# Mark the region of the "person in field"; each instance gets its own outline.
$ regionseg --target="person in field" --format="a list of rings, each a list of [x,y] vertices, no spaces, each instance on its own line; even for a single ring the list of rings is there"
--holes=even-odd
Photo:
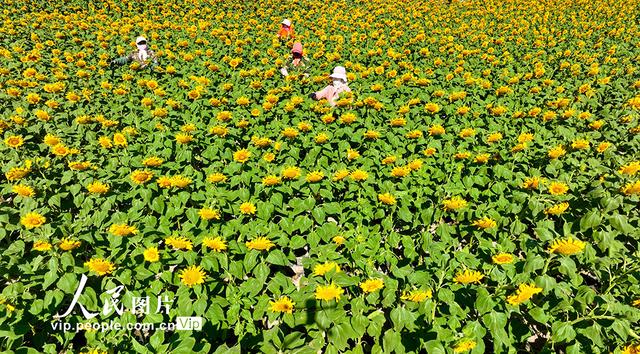
[[[326,99],[331,106],[335,106],[336,102],[339,98],[339,94],[346,92],[351,92],[351,90],[348,86],[347,81],[346,69],[342,66],[338,66],[333,69],[332,75],[331,73],[330,77],[333,82],[320,91],[311,93],[310,96],[313,99],[317,100]]]
[[[304,77],[308,77],[309,62],[310,62],[308,58],[304,56],[303,51],[302,43],[298,42],[294,42],[291,54],[287,59],[287,63],[285,65],[281,70],[282,76],[288,76],[290,72],[294,74],[298,74],[302,73]]]
[[[115,59],[111,62],[111,67],[117,66],[124,65],[134,61],[139,63],[141,69],[148,67],[152,69],[156,67],[158,63],[156,55],[153,51],[149,49],[146,38],[141,36],[136,38],[136,42],[137,50],[132,52],[128,55]]]
[[[279,31],[278,30],[278,35],[279,39],[283,40],[292,39],[294,36],[293,26],[291,20],[287,19],[284,19],[281,24],[281,27]]]

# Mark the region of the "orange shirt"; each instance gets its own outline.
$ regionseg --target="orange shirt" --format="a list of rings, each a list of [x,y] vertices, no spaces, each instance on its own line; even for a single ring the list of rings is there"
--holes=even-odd
[[[289,27],[290,28],[281,27],[278,33],[278,37],[283,38],[292,38],[294,37],[293,26]]]

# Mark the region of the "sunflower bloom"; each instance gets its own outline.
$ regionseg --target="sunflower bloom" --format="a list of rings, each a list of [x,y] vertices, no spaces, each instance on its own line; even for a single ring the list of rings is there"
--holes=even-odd
[[[336,262],[326,262],[322,264],[317,264],[314,268],[314,272],[313,274],[317,276],[321,276],[327,273],[332,270],[335,270],[336,273],[341,272],[341,270],[339,266]]]
[[[227,244],[221,237],[209,238],[211,237],[207,237],[203,239],[202,244],[203,246],[216,252],[221,252],[226,250],[227,248]]]
[[[288,297],[284,296],[275,301],[270,301],[269,303],[271,312],[287,313],[291,314],[293,312],[294,308],[294,304],[292,300]]]
[[[344,244],[345,240],[346,241],[345,237],[341,235],[337,235],[332,238],[332,240],[335,244],[339,246],[340,245]]]
[[[350,177],[355,181],[363,181],[367,179],[368,177],[368,173],[365,171],[358,169],[350,173]]]
[[[562,145],[559,145],[553,148],[548,151],[548,156],[552,159],[556,159],[566,154],[566,150],[564,149]]]
[[[103,194],[108,192],[110,188],[109,187],[109,186],[99,181],[95,181],[91,183],[86,187],[88,192],[95,194]]]
[[[618,171],[621,174],[629,175],[632,176],[636,174],[636,173],[640,171],[640,161],[636,161],[622,166]]]
[[[113,143],[115,146],[126,147],[128,144],[126,137],[121,133],[115,133],[113,137]]]
[[[172,185],[172,178],[169,176],[161,176],[157,178],[156,182],[160,188],[170,188]]]
[[[226,181],[227,179],[227,178],[224,174],[220,173],[215,173],[208,175],[207,180],[212,183],[221,183]]]
[[[573,255],[581,252],[585,247],[586,243],[582,241],[570,237],[560,240],[556,240],[549,246],[548,252],[553,253],[565,255]]]
[[[405,300],[413,302],[422,302],[428,299],[432,298],[432,291],[430,290],[422,291],[424,290],[413,290],[409,292],[405,292],[401,297],[402,300]]]
[[[32,187],[22,184],[18,184],[20,185],[16,185],[12,186],[12,192],[23,197],[32,197],[36,194],[35,193]]]
[[[58,247],[64,251],[69,251],[77,248],[81,246],[81,242],[76,240],[72,240],[68,238],[64,238],[59,244]]]
[[[602,153],[608,149],[612,144],[608,142],[601,142],[597,147],[596,149],[598,153]]]
[[[9,170],[9,171],[5,173],[5,177],[10,181],[18,180],[23,178],[27,176],[31,171],[31,167],[14,167]]]
[[[131,180],[136,184],[140,185],[145,183],[152,179],[154,173],[148,170],[137,170],[133,172],[132,172],[130,176]]]
[[[496,227],[497,225],[496,221],[488,217],[484,217],[482,218],[477,220],[473,222],[473,225],[481,229],[487,229]]]
[[[203,208],[198,211],[198,215],[204,220],[219,220],[221,217],[220,211],[216,209],[208,208]]]
[[[369,279],[359,284],[360,289],[361,288],[363,292],[368,293],[374,292],[383,288],[384,287],[384,283],[382,279]]]
[[[161,165],[164,161],[163,159],[153,156],[152,157],[146,158],[146,159],[142,161],[142,164],[147,167],[157,167]]]
[[[475,135],[476,133],[475,129],[471,128],[465,128],[461,130],[459,134],[459,137],[464,138],[471,137]]]
[[[572,148],[576,150],[588,149],[590,145],[589,141],[585,139],[579,139],[572,142]]]
[[[177,143],[182,144],[187,144],[193,140],[193,136],[189,134],[183,133],[179,133],[175,135],[175,139]]]
[[[559,215],[563,213],[568,209],[570,203],[564,202],[563,203],[557,204],[545,209],[544,213],[554,215]]]
[[[245,243],[245,244],[247,248],[256,250],[261,251],[267,250],[267,251],[273,247],[275,247],[275,245],[272,241],[265,237],[258,237],[254,239]]]
[[[320,171],[312,171],[314,172],[310,172],[306,177],[306,181],[310,183],[315,183],[321,181],[324,177],[324,173]]]
[[[476,156],[474,159],[475,162],[480,164],[484,164],[488,162],[490,158],[490,155],[486,153],[484,153]]]
[[[506,253],[500,253],[498,254],[493,256],[492,259],[494,264],[498,264],[500,265],[505,264],[509,264],[513,262],[515,258],[512,254]]]
[[[40,227],[46,222],[46,218],[42,215],[36,212],[30,212],[23,216],[20,220],[21,224],[27,228],[28,229],[32,229]]]
[[[569,187],[565,184],[561,182],[553,182],[549,185],[548,190],[551,195],[564,195],[569,189]]]
[[[538,189],[541,182],[542,182],[542,178],[535,176],[534,177],[530,177],[525,179],[522,185],[522,188],[527,189]]]
[[[89,268],[89,270],[101,276],[107,275],[112,273],[115,268],[114,264],[107,260],[100,258],[93,258],[89,261],[84,263],[85,267]]]
[[[382,161],[381,160],[382,164],[387,165],[394,164],[397,159],[397,157],[393,155],[392,155],[385,157]]]
[[[109,233],[110,233],[117,236],[126,236],[133,235],[137,234],[138,231],[136,227],[125,224],[112,224],[109,229]]]
[[[445,211],[451,211],[461,209],[465,207],[468,204],[467,201],[458,196],[454,196],[453,198],[447,199],[443,201],[443,204]]]
[[[477,271],[467,269],[463,271],[459,271],[454,278],[455,283],[463,284],[480,283],[480,281],[484,278],[483,274]]]
[[[48,251],[52,249],[52,247],[51,243],[44,241],[38,240],[40,241],[35,241],[32,248],[37,251],[43,252],[44,251]]]
[[[341,296],[344,292],[342,288],[332,283],[328,285],[317,285],[315,292],[315,299],[320,300],[329,301],[334,300],[339,301]]]
[[[640,180],[638,180],[638,181],[626,184],[625,186],[621,188],[621,192],[627,196],[632,195],[640,195]]]
[[[396,177],[404,177],[408,175],[411,171],[411,169],[407,166],[397,166],[393,168],[391,172],[391,176]]]
[[[426,156],[432,156],[436,154],[437,150],[435,148],[431,147],[430,147],[423,150],[423,154]]]
[[[300,168],[296,167],[287,167],[283,169],[281,173],[284,179],[288,180],[292,180],[296,179],[300,177],[301,172]]]
[[[185,237],[172,236],[165,239],[165,243],[169,246],[173,247],[174,249],[185,250],[191,250],[193,247],[193,243]]]
[[[462,353],[471,350],[476,347],[477,343],[475,341],[471,340],[463,340],[454,346],[454,353]]]
[[[428,130],[429,135],[432,136],[442,135],[446,132],[442,125],[436,124],[434,125],[432,125]]]
[[[333,176],[333,181],[338,181],[342,180],[350,175],[350,173],[348,170],[344,169],[340,170],[338,170]]]
[[[257,209],[256,208],[254,204],[250,202],[245,202],[240,205],[240,212],[245,215],[251,215],[255,214]]]
[[[17,148],[23,145],[24,141],[23,137],[21,136],[9,136],[9,137],[5,139],[5,144],[10,147],[13,148]]]
[[[490,144],[497,142],[503,139],[503,135],[499,132],[495,132],[491,134],[490,134],[487,139],[487,143]]]
[[[249,150],[245,149],[243,149],[236,151],[233,155],[234,161],[241,162],[239,163],[244,163],[249,160],[250,156],[251,158],[251,153]]]
[[[266,186],[272,186],[277,185],[281,183],[281,181],[279,177],[274,175],[270,175],[265,177],[262,179],[262,184]]]
[[[507,302],[512,305],[517,305],[523,302],[528,300],[536,294],[540,293],[543,289],[538,287],[534,283],[530,284],[521,284],[517,290],[515,294],[507,297]]]
[[[347,152],[347,159],[350,161],[354,160],[360,157],[361,156],[359,152],[356,150],[352,149],[348,149]]]
[[[621,354],[640,354],[640,344],[638,345],[628,345],[621,349]]]
[[[203,284],[206,276],[206,272],[204,272],[201,266],[192,265],[192,266],[182,270],[179,275],[181,281],[184,285],[188,287],[192,287],[195,285]]]
[[[382,203],[388,205],[395,205],[396,203],[396,199],[392,194],[388,193],[383,193],[385,194],[378,194],[378,200]]]
[[[170,178],[170,184],[172,187],[183,188],[187,187],[188,186],[193,182],[190,178],[179,175],[175,175]]]
[[[154,262],[158,262],[160,259],[160,255],[158,250],[157,247],[149,247],[143,251],[143,254],[145,261],[153,263]]]

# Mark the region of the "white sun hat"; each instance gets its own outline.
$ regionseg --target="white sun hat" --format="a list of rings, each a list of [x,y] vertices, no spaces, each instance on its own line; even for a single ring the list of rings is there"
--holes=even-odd
[[[138,36],[140,37],[137,37],[135,43],[138,44],[143,41],[146,42],[147,42],[146,38],[142,36]]]
[[[283,24],[287,26],[291,26],[291,21],[289,19],[285,19],[282,21],[282,25]]]
[[[332,78],[335,78],[345,80],[343,81],[347,82],[346,70],[345,68],[341,66],[338,66],[333,69],[333,73],[329,76]]]

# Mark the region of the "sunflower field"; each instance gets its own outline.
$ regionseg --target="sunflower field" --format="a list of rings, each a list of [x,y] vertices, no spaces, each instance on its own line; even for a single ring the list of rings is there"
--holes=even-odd
[[[640,353],[640,1],[534,0],[278,1],[151,0],[146,2],[0,0],[0,167],[0,351],[11,353],[521,353]],[[56,325],[103,323],[160,325],[180,318],[202,318],[200,329],[62,330]],[[308,97],[330,83],[328,76],[335,66],[345,66],[351,92],[341,96],[335,107]],[[152,71],[134,64],[113,68],[109,61],[135,50],[135,37],[145,35],[159,62]],[[280,75],[294,41],[300,41],[309,60],[308,75]],[[294,22],[295,39],[280,40],[276,34],[284,17]],[[146,298],[147,312],[129,308],[139,298]]]

